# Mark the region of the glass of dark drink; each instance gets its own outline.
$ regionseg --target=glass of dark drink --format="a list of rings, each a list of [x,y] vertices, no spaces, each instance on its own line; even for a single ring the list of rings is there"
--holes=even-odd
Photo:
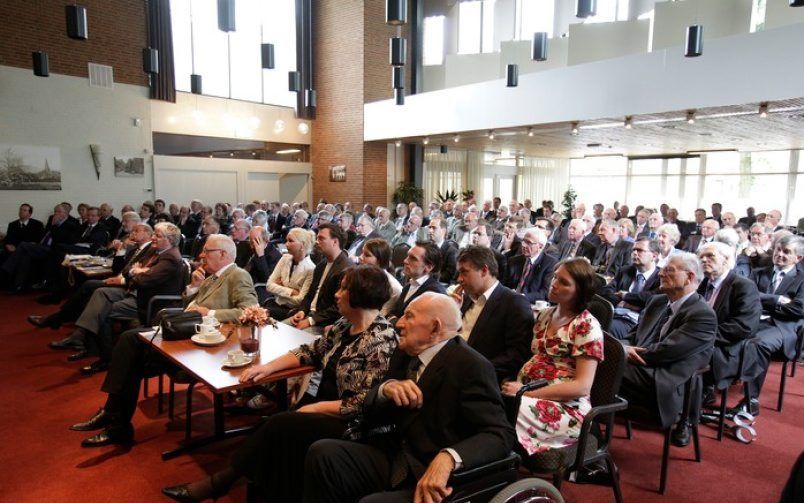
[[[239,335],[239,340],[242,351],[249,357],[254,357],[259,354],[260,344],[260,327],[246,326],[240,328]]]

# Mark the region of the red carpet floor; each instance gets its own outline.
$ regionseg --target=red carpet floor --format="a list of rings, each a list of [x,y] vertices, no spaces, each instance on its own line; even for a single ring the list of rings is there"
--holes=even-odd
[[[13,297],[0,293],[0,383],[0,502],[150,502],[169,501],[161,496],[160,487],[200,478],[222,466],[239,439],[217,444],[163,463],[159,453],[176,446],[183,437],[183,412],[171,424],[165,414],[157,415],[155,397],[142,400],[135,418],[136,443],[129,452],[118,448],[82,449],[79,442],[86,434],[67,430],[70,424],[89,418],[106,398],[99,390],[102,376],[82,377],[78,372],[79,364],[66,362],[67,352],[55,352],[45,347],[48,341],[65,336],[70,330],[35,329],[24,321],[28,313],[45,314],[55,309],[33,303],[33,296]],[[671,449],[668,490],[664,497],[657,493],[662,438],[658,432],[636,429],[633,441],[625,440],[623,427],[618,427],[612,451],[622,473],[622,486],[626,502],[694,502],[731,501],[776,502],[793,463],[804,447],[804,369],[789,382],[782,414],[768,407],[776,403],[780,365],[775,364],[768,378],[761,415],[757,421],[758,439],[748,446],[729,438],[717,443],[713,428],[701,428],[703,463],[694,463],[692,447]],[[614,501],[611,488],[565,482],[561,490],[568,502]],[[207,395],[196,394],[193,428],[195,436],[211,431],[211,401]],[[245,488],[239,485],[223,502],[245,502]],[[177,412],[184,402],[180,397]]]

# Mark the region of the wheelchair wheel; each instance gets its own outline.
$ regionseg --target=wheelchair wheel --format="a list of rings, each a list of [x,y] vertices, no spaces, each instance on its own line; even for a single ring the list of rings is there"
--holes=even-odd
[[[559,491],[550,483],[544,480],[536,478],[526,478],[509,485],[492,498],[489,503],[565,503]]]

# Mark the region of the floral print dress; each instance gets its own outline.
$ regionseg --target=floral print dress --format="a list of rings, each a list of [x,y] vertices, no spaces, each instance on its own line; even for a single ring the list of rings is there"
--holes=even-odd
[[[550,308],[542,311],[536,321],[531,349],[535,355],[521,368],[517,380],[523,384],[540,379],[547,379],[551,385],[573,379],[576,373],[575,358],[581,355],[603,361],[603,334],[599,323],[588,311],[584,311],[556,331],[554,335],[547,338],[548,328],[555,308]],[[533,398],[523,395],[517,419],[516,432],[520,443],[529,454],[541,452],[574,444],[579,436],[582,422],[591,407],[589,396],[563,402]]]

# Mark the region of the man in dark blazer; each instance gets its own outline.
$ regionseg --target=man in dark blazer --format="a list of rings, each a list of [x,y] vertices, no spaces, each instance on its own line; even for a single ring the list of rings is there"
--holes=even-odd
[[[650,411],[664,428],[670,427],[679,420],[679,415],[682,411],[684,385],[697,371],[710,363],[718,320],[713,310],[696,291],[702,277],[702,272],[697,257],[691,254],[673,255],[660,273],[660,290],[665,295],[657,294],[650,299],[641,314],[639,322],[629,333],[629,344],[626,348],[628,361],[624,373],[620,393],[632,405],[637,405]],[[674,431],[674,439],[682,443],[683,438],[689,436],[689,425],[683,420]]]
[[[18,214],[18,219],[12,222],[8,226],[6,236],[3,242],[3,249],[0,255],[4,257],[14,252],[19,244],[23,242],[38,243],[42,238],[44,234],[44,226],[42,222],[36,219],[32,218],[33,209],[30,204],[24,203],[19,207]]]
[[[495,234],[492,227],[489,223],[481,223],[472,231],[471,240],[471,244],[485,247],[490,249],[493,254],[498,265],[498,277],[506,277],[508,268],[507,266],[508,258],[504,255],[493,246],[492,240]]]
[[[299,308],[290,319],[290,323],[300,330],[309,329],[315,327],[311,332],[322,333],[324,327],[333,323],[340,317],[335,298],[335,293],[340,287],[341,280],[346,269],[353,266],[346,253],[340,246],[346,235],[338,225],[325,223],[320,225],[316,241],[316,245],[320,250],[325,258],[316,265],[311,286]]]
[[[99,206],[100,216],[100,223],[108,230],[110,239],[115,239],[117,238],[122,225],[120,220],[114,216],[114,209],[107,203],[103,203]]]
[[[516,440],[513,428],[506,418],[502,398],[492,365],[457,335],[461,323],[459,311],[448,297],[428,292],[410,304],[399,322],[400,343],[390,362],[386,380],[370,390],[363,404],[363,431],[370,432],[384,426],[391,432],[381,436],[368,434],[359,442],[340,440],[321,440],[312,445],[307,454],[303,501],[307,503],[369,501],[396,503],[413,501],[415,491],[426,501],[439,501],[448,490],[447,484],[450,474],[457,469],[469,470],[507,456]]]
[[[86,218],[85,222],[80,228],[77,241],[71,244],[63,243],[58,245],[58,250],[64,254],[94,254],[100,249],[106,245],[110,238],[109,230],[100,222],[100,210],[96,207],[88,207],[86,213]],[[61,263],[62,257],[57,255],[57,260]]]
[[[659,292],[659,269],[655,266],[660,251],[657,242],[644,237],[636,239],[632,253],[632,259],[633,263],[620,269],[612,280],[601,290],[600,295],[607,299],[615,307],[614,316],[609,331],[613,336],[621,340],[625,339],[630,331],[637,323],[639,319],[639,314],[652,296]]]
[[[395,305],[389,313],[388,319],[393,323],[400,318],[409,304],[424,292],[446,293],[439,280],[439,275],[441,255],[440,251],[436,245],[429,242],[418,242],[408,252],[403,262],[403,273],[407,281],[400,294]]]
[[[583,247],[583,254],[600,273],[611,277],[615,276],[621,267],[631,264],[631,255],[633,244],[619,237],[619,228],[616,222],[612,220],[603,220],[598,229],[598,235],[602,243],[595,249],[588,245]]]
[[[548,254],[544,251],[547,241],[546,235],[537,228],[530,228],[522,239],[522,254],[512,258],[508,261],[508,274],[503,280],[503,284],[517,293],[523,294],[530,304],[540,300],[547,300],[547,294],[557,261],[555,257]]]
[[[567,240],[559,246],[558,255],[558,260],[563,260],[569,258],[573,258],[577,255],[582,256],[580,253],[581,249],[581,244],[585,237],[586,223],[580,219],[571,219],[567,229]]]
[[[729,262],[733,254],[732,248],[725,244],[717,242],[705,245],[698,254],[703,270],[704,278],[697,291],[715,311],[718,323],[712,360],[711,370],[704,375],[704,384],[706,385],[705,398],[711,397],[713,402],[715,385],[719,389],[729,386],[734,379],[740,376],[740,358],[744,342],[754,336],[758,327],[761,311],[759,293],[755,284],[746,278],[738,276],[735,272],[729,269]]]
[[[357,263],[362,251],[364,245],[369,239],[382,238],[382,236],[375,228],[374,222],[370,217],[363,215],[358,220],[356,226],[356,234],[355,238],[352,242],[347,251],[350,258],[353,262]]]
[[[455,280],[456,273],[458,249],[458,244],[454,241],[446,239],[447,231],[447,224],[445,219],[437,217],[430,220],[427,228],[429,239],[439,248],[441,265],[440,269],[439,278],[440,282],[447,284],[451,283]]]
[[[461,308],[463,319],[461,334],[471,347],[490,360],[494,366],[500,382],[514,377],[524,363],[531,355],[530,347],[534,320],[530,305],[525,297],[503,286],[498,280],[497,262],[490,250],[479,246],[471,245],[460,251],[458,258],[458,288],[451,294]]]
[[[716,234],[720,227],[717,221],[710,219],[706,219],[700,226],[700,230],[698,234],[691,234],[686,240],[683,249],[691,253],[696,253],[706,244],[713,242]]]
[[[801,267],[804,256],[804,237],[789,234],[778,241],[773,250],[773,267],[754,269],[750,278],[757,286],[761,302],[762,312],[756,336],[747,343],[746,347],[744,375],[750,379],[748,386],[751,399],[750,410],[752,414],[759,411],[758,399],[765,379],[772,355],[780,350],[790,360],[795,359],[796,332],[804,323],[804,271]],[[739,407],[745,408],[742,402]]]

